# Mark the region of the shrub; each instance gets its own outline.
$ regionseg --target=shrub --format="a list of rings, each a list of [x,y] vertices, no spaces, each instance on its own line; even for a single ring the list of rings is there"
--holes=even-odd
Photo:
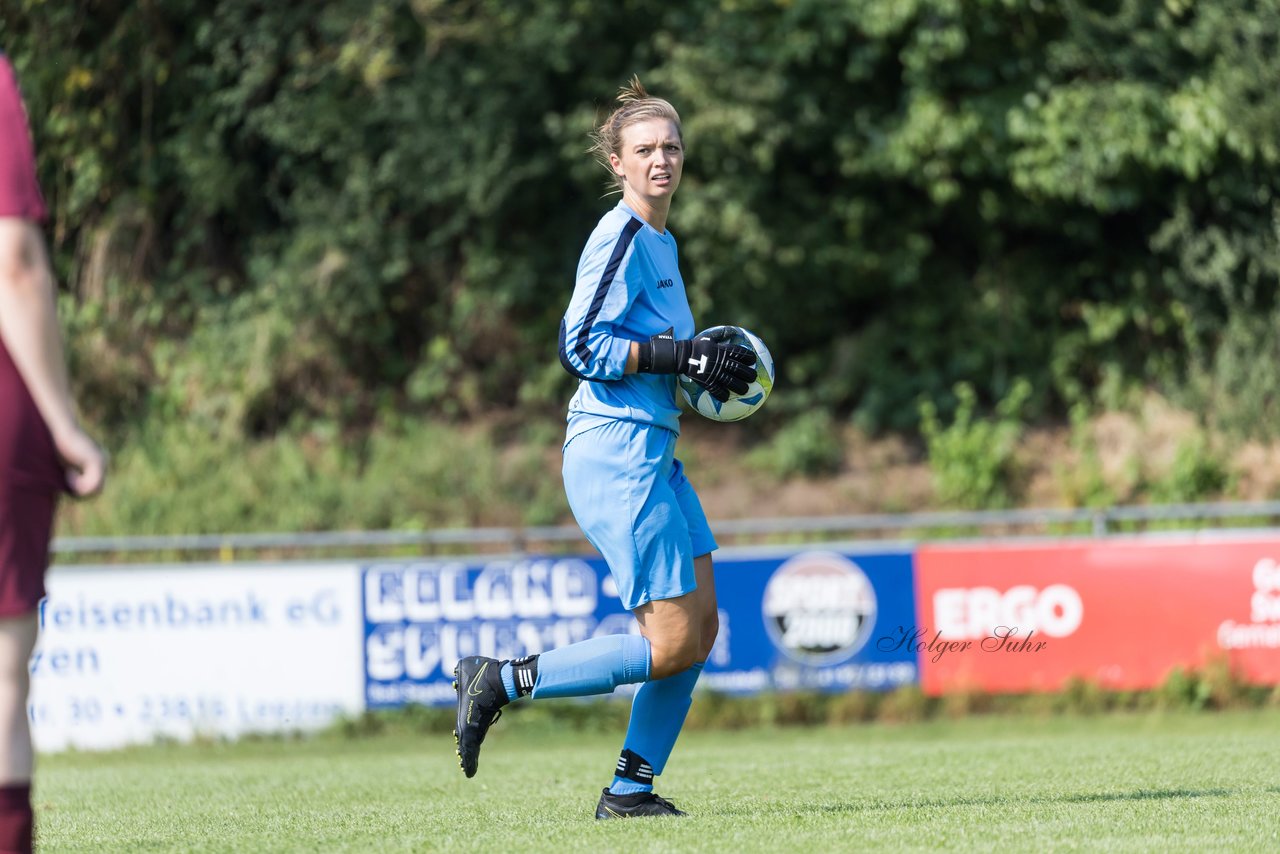
[[[1116,491],[1110,486],[1105,478],[1097,444],[1090,429],[1088,406],[1077,402],[1070,410],[1072,458],[1055,465],[1056,478],[1069,505],[1076,507],[1109,507],[1117,502]]]
[[[885,695],[879,706],[877,719],[884,722],[895,723],[919,722],[931,716],[933,705],[930,700],[919,686],[908,685],[897,688]]]
[[[1093,714],[1106,711],[1108,707],[1108,695],[1097,683],[1077,677],[1068,680],[1060,691],[1055,695],[1057,710],[1064,713]]]
[[[812,477],[832,474],[838,471],[843,461],[844,451],[838,427],[830,413],[824,410],[813,410],[794,417],[776,432],[769,443],[752,451],[749,457],[751,462],[782,480],[794,477]]]
[[[1021,412],[1031,393],[1030,383],[1020,378],[1013,385],[1006,397],[997,404],[994,419],[975,419],[976,393],[968,383],[958,383],[954,389],[958,402],[952,423],[944,427],[939,418],[937,408],[932,401],[924,400],[919,405],[922,433],[925,439],[939,499],[947,505],[971,509],[1008,507],[1017,493],[1018,468],[1014,452],[1022,433]]]
[[[1224,456],[1214,449],[1203,432],[1197,432],[1177,446],[1171,467],[1163,476],[1152,481],[1149,485],[1149,495],[1154,502],[1163,503],[1194,502],[1218,497],[1228,490],[1233,480],[1233,475]]]
[[[876,717],[882,696],[880,693],[865,691],[852,691],[834,696],[827,707],[827,722],[833,724],[843,724],[864,722],[872,720]]]

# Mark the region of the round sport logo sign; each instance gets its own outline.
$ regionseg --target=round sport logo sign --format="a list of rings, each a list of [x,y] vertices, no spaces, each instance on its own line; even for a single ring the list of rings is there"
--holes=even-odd
[[[772,575],[766,586],[763,599],[763,614],[766,627],[773,642],[785,654],[805,664],[818,665],[834,664],[852,656],[866,643],[875,622],[877,603],[873,587],[863,571],[852,561],[834,553],[815,552],[799,555],[783,563]]]

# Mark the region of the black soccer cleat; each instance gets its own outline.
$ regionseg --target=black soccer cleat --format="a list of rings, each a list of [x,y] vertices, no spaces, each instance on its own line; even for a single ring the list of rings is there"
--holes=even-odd
[[[460,660],[454,669],[454,687],[457,694],[456,726],[454,732],[460,766],[469,779],[476,774],[480,748],[490,727],[501,715],[501,708],[509,702],[500,674],[501,661],[481,656],[470,656]]]
[[[614,794],[606,786],[596,808],[595,819],[630,818],[634,817],[687,816],[685,812],[678,809],[669,801],[651,792],[620,795]]]

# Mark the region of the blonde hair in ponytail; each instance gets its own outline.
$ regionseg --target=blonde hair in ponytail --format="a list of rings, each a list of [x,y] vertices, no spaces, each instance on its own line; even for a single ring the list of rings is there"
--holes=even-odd
[[[621,155],[621,136],[624,129],[630,125],[654,119],[664,119],[673,121],[683,143],[683,132],[680,118],[674,107],[666,100],[650,96],[637,75],[633,75],[627,85],[620,88],[616,99],[619,105],[602,124],[591,133],[593,145],[590,150],[601,165],[608,171],[613,189],[620,190],[622,186],[622,178],[615,174],[609,158],[611,154]]]

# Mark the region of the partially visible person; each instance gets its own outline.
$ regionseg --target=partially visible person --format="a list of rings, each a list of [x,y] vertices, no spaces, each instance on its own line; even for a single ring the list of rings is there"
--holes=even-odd
[[[53,277],[39,225],[47,214],[35,173],[32,140],[14,71],[6,56],[0,51],[0,852],[31,852],[34,829],[30,787],[33,768],[33,750],[27,715],[28,663],[37,638],[37,606],[43,595],[55,507],[60,491],[86,497],[102,490],[107,462],[102,450],[77,422],[56,314]]]

